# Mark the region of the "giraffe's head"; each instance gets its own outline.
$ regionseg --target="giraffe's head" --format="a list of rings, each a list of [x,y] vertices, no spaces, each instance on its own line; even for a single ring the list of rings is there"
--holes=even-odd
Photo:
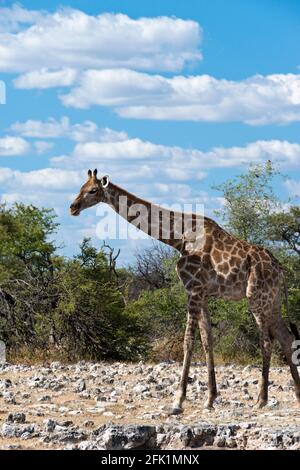
[[[81,188],[79,193],[72,204],[70,206],[70,211],[71,215],[75,216],[79,215],[81,211],[94,205],[100,202],[105,201],[105,188],[107,188],[109,184],[109,177],[105,176],[100,179],[97,178],[97,169],[93,170],[95,171],[88,170],[88,179]]]

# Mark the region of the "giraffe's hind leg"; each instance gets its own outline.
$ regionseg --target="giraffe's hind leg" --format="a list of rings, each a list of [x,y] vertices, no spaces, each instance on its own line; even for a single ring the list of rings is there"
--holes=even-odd
[[[201,306],[199,320],[199,325],[202,344],[203,348],[205,352],[208,372],[208,398],[203,408],[209,409],[213,408],[214,401],[217,396],[217,388],[216,383],[214,363],[213,350],[213,341],[211,323],[209,314],[207,306],[207,302]]]
[[[186,393],[190,366],[194,344],[195,334],[198,312],[194,310],[193,306],[190,302],[188,316],[185,334],[184,341],[184,357],[183,366],[179,388],[176,394],[173,406],[171,410],[170,414],[176,415],[182,413],[183,410],[182,405],[186,397]]]
[[[268,400],[269,375],[270,364],[272,351],[273,341],[268,328],[261,329],[260,338],[260,343],[262,355],[262,374],[261,381],[260,390],[258,398],[258,407],[261,408],[267,404]]]
[[[292,346],[294,339],[290,333],[281,316],[280,310],[278,316],[277,314],[276,322],[273,327],[272,331],[274,335],[279,342],[282,348],[284,354],[289,365],[292,377],[294,381],[295,391],[296,397],[300,405],[300,380],[298,370],[296,364],[294,364],[292,358],[293,354],[293,350]]]
[[[271,358],[273,342],[273,338],[272,333],[269,326],[273,314],[272,309],[270,306],[262,302],[260,298],[255,300],[256,301],[250,300],[250,308],[258,326],[260,334],[260,344],[262,356],[262,373],[260,387],[260,391],[258,396],[257,405],[260,408],[264,407],[268,401],[269,373]]]

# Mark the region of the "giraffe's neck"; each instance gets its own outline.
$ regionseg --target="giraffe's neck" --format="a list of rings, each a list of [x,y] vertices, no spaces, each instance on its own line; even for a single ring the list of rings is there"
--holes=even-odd
[[[110,182],[107,188],[105,188],[105,202],[115,210],[116,212],[130,223],[148,235],[165,243],[181,251],[183,243],[182,237],[178,236],[178,231],[174,230],[175,224],[174,220],[181,214],[164,208],[144,200],[134,195],[114,184]]]

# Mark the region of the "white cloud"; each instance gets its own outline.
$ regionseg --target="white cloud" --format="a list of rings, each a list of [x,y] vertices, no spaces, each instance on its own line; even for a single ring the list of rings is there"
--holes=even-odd
[[[112,160],[127,159],[135,159],[140,160],[144,158],[147,158],[163,156],[166,152],[168,148],[163,146],[157,145],[136,138],[134,139],[128,139],[121,141],[113,142],[115,141],[101,142],[86,142],[77,144],[74,150],[74,158],[85,162],[88,157],[90,161],[96,161],[106,159]]]
[[[37,170],[19,174],[17,171],[15,174],[17,181],[20,181],[21,185],[27,188],[45,188],[48,190],[67,190],[74,189],[74,187],[82,184],[82,176],[79,172],[45,168],[46,169]]]
[[[5,184],[10,180],[13,173],[13,172],[14,171],[9,168],[2,168],[4,167],[0,168],[0,182],[2,186]]]
[[[84,177],[83,172],[60,169],[48,168],[26,172],[22,172],[17,170],[12,170],[8,168],[0,168],[0,180],[2,187],[20,191],[25,189],[27,193],[33,190],[60,191],[66,191],[79,189],[79,186],[82,185]]]
[[[3,156],[13,156],[22,155],[29,151],[30,147],[29,143],[22,138],[20,137],[8,136],[4,136],[6,137],[0,138],[0,157]]]
[[[86,173],[77,171],[46,168],[39,170],[25,172],[0,167],[0,182],[1,188],[0,203],[6,203],[10,205],[15,203],[32,204],[38,207],[44,207],[53,208],[62,223],[62,226],[58,234],[58,238],[59,242],[63,242],[65,233],[65,216],[69,217],[69,205],[74,198],[86,177]],[[84,217],[79,221],[70,218],[70,224],[74,223],[73,230],[73,242],[79,240],[77,230],[88,218],[89,214],[84,214]]]
[[[10,130],[20,134],[21,135],[26,137],[47,138],[56,138],[65,136],[69,131],[70,124],[68,117],[63,117],[60,121],[50,118],[46,122],[35,120],[29,120],[25,122],[16,122],[10,126]]]
[[[154,186],[155,192],[158,197],[163,196],[167,196],[169,200],[170,199],[178,198],[178,194],[180,197],[184,199],[189,198],[192,194],[192,189],[189,185],[185,184],[163,183],[155,183]]]
[[[137,177],[137,174],[146,178],[156,178],[160,176],[176,181],[197,180],[203,179],[206,175],[206,171],[212,168],[230,168],[247,166],[251,163],[256,164],[270,160],[275,163],[279,163],[283,167],[295,168],[299,165],[300,155],[300,144],[277,140],[261,141],[252,142],[240,147],[216,147],[204,152],[198,149],[188,149],[176,146],[169,146],[161,145],[135,138],[128,138],[122,141],[100,142],[90,141],[76,144],[71,155],[56,156],[51,159],[51,163],[55,166],[67,168],[86,168],[97,165],[105,172],[110,173],[113,169],[117,172],[121,172],[123,178]]]
[[[52,158],[51,162],[54,167],[67,169],[87,171],[87,169],[97,167],[99,174],[109,174],[112,179],[123,185],[136,194],[147,194],[154,202],[169,201],[193,201],[198,194],[193,191],[189,197],[186,187],[199,187],[199,182],[207,176],[207,172],[212,169],[231,168],[244,168],[251,164],[258,164],[271,160],[275,163],[280,164],[282,168],[298,168],[300,159],[300,144],[276,140],[252,142],[240,147],[216,147],[206,151],[159,145],[139,139],[128,139],[118,142],[87,142],[76,144],[71,155],[64,155]],[[148,195],[147,188],[151,189]],[[207,199],[204,204],[208,204]]]
[[[40,11],[27,10],[17,4],[15,4],[10,7],[0,7],[0,32],[17,32],[22,26],[27,25],[27,26],[41,20],[43,13]]]
[[[76,69],[124,67],[145,70],[151,70],[174,71],[182,69],[185,64],[201,59],[199,48],[202,37],[202,30],[196,21],[178,19],[173,17],[162,17],[131,19],[127,15],[106,13],[94,16],[88,15],[81,11],[69,8],[62,8],[54,13],[29,11],[14,7],[3,9],[0,18],[0,70],[4,72],[13,72],[22,73],[44,68],[50,69],[72,68]]]
[[[71,124],[68,117],[63,117],[59,120],[50,117],[47,121],[29,120],[25,122],[16,122],[11,125],[10,130],[24,137],[47,138],[68,138],[80,142],[84,142],[88,140],[93,140],[105,142],[110,142],[126,140],[128,137],[124,131],[116,131],[109,128],[99,128],[97,124],[91,121],[84,121],[83,123]]]
[[[166,147],[153,144],[144,146],[144,153],[139,160],[136,152],[129,158],[109,158],[108,154],[97,161],[94,157],[90,160],[87,153],[84,160],[79,159],[79,154],[67,157],[63,163],[67,168],[46,168],[39,170],[23,172],[6,168],[0,168],[0,181],[2,192],[0,201],[9,203],[20,202],[27,204],[33,204],[40,207],[53,207],[60,217],[67,217],[69,205],[86,179],[86,169],[93,164],[98,167],[100,174],[110,173],[111,180],[139,196],[160,205],[179,204],[203,204],[206,215],[213,216],[213,209],[222,207],[223,199],[214,197],[201,189],[201,184],[198,180],[205,176],[203,169],[241,166],[246,163],[263,161],[271,157],[275,161],[279,161],[291,166],[297,166],[300,155],[300,145],[282,141],[258,141],[242,147],[223,148],[219,147],[206,152],[194,149],[189,150],[178,147]],[[82,237],[85,230],[90,230],[92,224],[97,222],[94,209],[85,212],[78,220],[70,219],[71,227],[68,236],[66,232],[67,228],[63,226],[59,236],[61,240],[73,247]],[[287,187],[293,195],[300,195],[300,182],[286,182]],[[132,138],[133,142],[138,141],[138,149],[143,150],[143,141]],[[81,146],[86,144],[79,143],[75,147],[75,152]],[[165,152],[159,156],[153,149]],[[127,140],[121,144],[127,146]],[[120,148],[123,153],[125,148]]]
[[[43,68],[43,69],[31,71],[16,78],[13,82],[15,87],[21,89],[45,89],[59,87],[68,87],[72,85],[75,81],[77,76],[77,71],[73,69],[67,68],[63,68],[59,70],[48,70],[47,68]]]
[[[124,131],[118,131],[108,128],[101,128],[100,130],[98,139],[102,142],[119,142],[124,141],[128,139],[128,134]],[[73,133],[75,136],[76,126],[74,126]],[[87,139],[80,139],[78,138],[74,140],[82,141]]]
[[[286,187],[291,196],[296,197],[300,197],[300,181],[291,180],[287,180],[285,183],[285,187]]]
[[[34,140],[31,145],[35,151],[46,151],[49,144],[53,144],[56,138],[66,138],[74,140],[74,148],[70,155],[52,158],[53,167],[30,171],[20,171],[7,168],[0,168],[1,201],[9,203],[18,202],[46,207],[53,207],[63,222],[63,226],[58,239],[72,246],[80,240],[84,233],[90,233],[92,225],[98,222],[93,209],[85,212],[78,220],[68,219],[69,205],[86,179],[87,169],[97,167],[100,175],[109,174],[112,181],[139,196],[160,205],[195,203],[204,205],[206,215],[213,216],[213,209],[222,207],[223,199],[214,197],[204,191],[201,181],[210,169],[219,168],[240,168],[252,163],[260,163],[270,159],[287,168],[298,168],[300,159],[300,144],[276,140],[252,142],[240,147],[216,147],[206,151],[175,146],[160,145],[149,141],[129,137],[125,132],[99,127],[96,123],[89,121],[73,124],[68,118],[56,119],[52,118],[44,121],[31,121],[13,123],[10,130],[27,138],[48,140]],[[290,192],[299,193],[299,184],[295,182],[290,187]],[[71,227],[64,227],[67,219]]]
[[[150,105],[155,102],[159,103],[163,99],[169,99],[172,89],[171,84],[174,79],[170,79],[157,75],[151,75],[126,69],[111,69],[107,70],[88,70],[82,73],[79,80],[79,86],[71,90],[69,94],[60,96],[64,105],[82,108],[87,108],[93,105],[97,105],[118,107],[131,105],[143,101],[146,105]]]
[[[183,77],[179,76],[168,78],[158,75],[150,75],[130,70],[122,69],[118,70],[86,70],[80,77],[78,86],[73,87],[70,93],[60,96],[64,105],[80,108],[88,108],[93,105],[112,106],[120,116],[127,118],[154,119],[159,120],[181,120],[214,122],[231,121],[241,121],[251,125],[260,125],[276,123],[286,123],[300,120],[300,74],[277,74],[265,76],[257,75],[241,81],[233,81],[222,79],[216,79],[207,75]]]
[[[5,203],[9,205],[16,203],[22,203],[28,205],[32,204],[38,207],[45,206],[49,206],[53,207],[54,200],[53,195],[56,193],[44,193],[34,192],[27,192],[29,193],[21,192],[17,192],[11,191],[13,192],[5,192],[1,195],[0,202]],[[47,203],[48,200],[48,205]]]
[[[242,147],[231,147],[227,148],[221,147],[217,147],[205,153],[208,160],[206,168],[213,167],[238,167],[251,164],[258,164],[270,160],[275,163],[278,163],[284,167],[298,167],[300,156],[300,144],[296,143],[291,143],[287,141],[273,140],[260,140],[255,142],[247,144]]]
[[[256,75],[240,81],[217,79],[208,75],[167,77],[138,72],[137,70],[178,72],[188,63],[201,59],[199,48],[202,38],[202,28],[194,21],[178,19],[173,17],[159,17],[132,19],[123,14],[106,13],[93,16],[72,8],[62,8],[53,13],[42,11],[29,11],[17,5],[10,8],[0,8],[0,71],[21,74],[14,81],[16,87],[25,89],[59,87],[72,87],[70,91],[60,96],[64,105],[79,108],[88,108],[93,105],[113,107],[120,117],[140,119],[201,121],[210,122],[243,122],[250,125],[283,124],[300,120],[300,74],[290,74]]]
[[[131,181],[139,179],[160,181],[161,179],[180,182],[204,180],[210,168],[240,168],[249,164],[257,164],[269,160],[280,165],[285,168],[297,168],[300,160],[300,144],[277,140],[259,140],[242,146],[230,147],[216,147],[206,151],[194,148],[162,145],[145,140],[129,137],[126,132],[105,128],[100,128],[93,121],[85,121],[81,123],[71,124],[68,118],[64,117],[59,120],[51,118],[45,121],[39,121],[29,120],[25,122],[16,122],[9,129],[25,137],[44,139],[67,138],[76,141],[73,149],[69,155],[57,155],[50,159],[52,167],[85,171],[90,167],[99,167],[100,172],[122,174],[122,181]],[[48,151],[52,143],[47,141],[39,140],[32,143],[38,154]]]
[[[38,155],[41,155],[45,153],[51,149],[52,149],[54,144],[51,142],[41,141],[37,141],[33,144],[35,148]]]

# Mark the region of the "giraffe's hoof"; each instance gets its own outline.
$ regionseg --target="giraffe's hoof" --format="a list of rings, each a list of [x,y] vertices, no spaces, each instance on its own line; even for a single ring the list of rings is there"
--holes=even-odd
[[[183,413],[183,409],[180,407],[174,407],[169,410],[169,415],[178,415]]]
[[[260,399],[257,403],[255,407],[258,409],[264,408],[267,405],[268,401],[269,400],[266,400]]]
[[[204,404],[203,409],[206,410],[210,410],[210,411],[214,410],[213,401],[209,400],[207,400]]]
[[[214,411],[214,406],[212,405],[213,404],[205,403],[203,407],[203,410],[212,411]]]

